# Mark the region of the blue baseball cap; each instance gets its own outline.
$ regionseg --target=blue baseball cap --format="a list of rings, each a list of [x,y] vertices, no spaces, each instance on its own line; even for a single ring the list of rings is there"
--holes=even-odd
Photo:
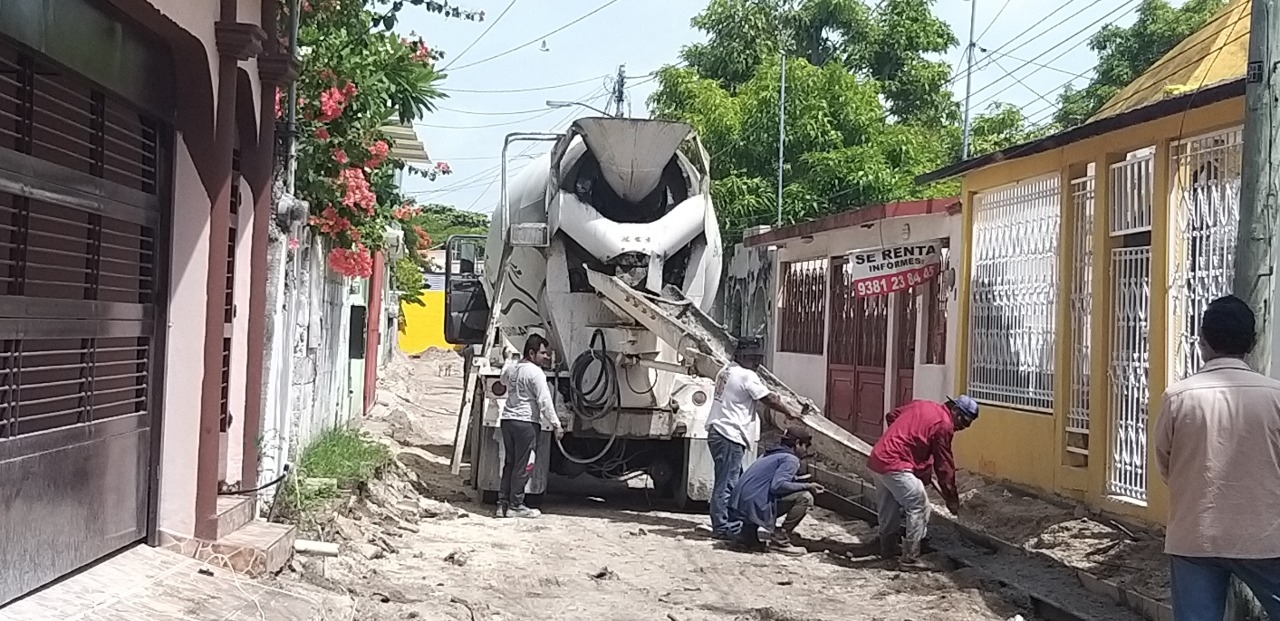
[[[971,420],[976,420],[979,415],[979,406],[975,399],[963,394],[956,397],[948,397],[949,402],[954,405],[957,410]]]

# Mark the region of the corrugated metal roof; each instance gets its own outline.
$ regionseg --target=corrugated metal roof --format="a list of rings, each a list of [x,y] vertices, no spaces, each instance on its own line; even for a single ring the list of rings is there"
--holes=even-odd
[[[1120,91],[1091,118],[1090,122],[1146,106],[1162,100],[1233,80],[1244,76],[1247,63],[1250,22],[1250,0],[1231,0],[1221,11],[1208,21],[1204,27],[1178,44],[1143,74]]]

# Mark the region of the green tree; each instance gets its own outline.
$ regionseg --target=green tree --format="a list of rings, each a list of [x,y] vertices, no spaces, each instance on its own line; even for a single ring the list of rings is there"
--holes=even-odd
[[[775,221],[779,107],[779,49],[787,50],[786,146],[784,163],[783,220],[787,223],[822,216],[848,207],[954,193],[954,183],[920,188],[913,183],[914,176],[947,163],[959,150],[959,108],[947,88],[950,78],[948,65],[931,58],[957,44],[948,26],[931,13],[932,0],[881,0],[873,7],[860,0],[797,0],[792,9],[781,9],[775,0],[713,0],[692,22],[708,36],[706,42],[689,45],[682,52],[683,66],[665,68],[658,73],[659,86],[649,103],[656,117],[686,121],[695,127],[712,157],[712,191],[727,240],[735,239],[744,227]],[[1021,135],[1002,126],[1008,115],[976,125],[993,128],[988,143]]]
[[[392,122],[409,123],[433,110],[433,102],[445,96],[437,87],[443,76],[434,67],[443,54],[429,48],[423,39],[408,40],[393,32],[399,10],[412,5],[446,16],[477,20],[484,16],[431,0],[380,2],[376,0],[302,0],[298,45],[305,68],[298,81],[297,191],[312,205],[311,229],[330,240],[329,266],[344,276],[367,277],[372,269],[371,253],[382,248],[387,229],[411,215],[395,181],[404,163],[392,157],[383,127]],[[432,177],[450,172],[443,162],[426,173]],[[277,91],[276,116],[282,116],[281,91]],[[279,23],[290,23],[285,14]]]
[[[1055,123],[1062,128],[1073,127],[1084,123],[1120,90],[1136,79],[1180,42],[1203,27],[1211,17],[1225,5],[1226,0],[1189,0],[1180,7],[1175,8],[1166,0],[1144,0],[1138,11],[1138,18],[1132,26],[1126,28],[1110,24],[1102,28],[1089,39],[1089,48],[1099,55],[1095,76],[1088,85],[1081,89],[1068,88],[1059,96],[1060,108],[1055,115]]]

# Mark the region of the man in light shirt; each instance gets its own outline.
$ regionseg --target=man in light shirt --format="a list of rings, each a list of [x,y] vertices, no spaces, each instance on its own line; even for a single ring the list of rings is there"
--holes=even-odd
[[[497,517],[535,518],[541,516],[538,510],[525,506],[524,500],[526,487],[534,466],[530,456],[536,451],[542,421],[551,426],[558,438],[563,436],[563,429],[556,412],[544,368],[550,361],[549,343],[544,337],[535,334],[528,337],[523,348],[523,359],[509,361],[503,368],[500,381],[506,389],[506,398],[500,414],[500,425],[504,454]]]
[[[708,444],[714,463],[714,485],[710,501],[711,525],[714,538],[729,540],[734,538],[729,518],[729,501],[734,488],[743,471],[743,457],[750,444],[750,430],[756,416],[756,402],[760,403],[793,419],[802,418],[764,384],[755,370],[762,361],[756,343],[748,341],[740,341],[733,362],[718,373],[711,410],[707,420]]]
[[[1161,476],[1169,486],[1170,498],[1165,551],[1171,558],[1171,592],[1175,621],[1222,621],[1233,575],[1251,589],[1271,619],[1280,619],[1280,382],[1252,371],[1243,359],[1256,344],[1255,315],[1245,302],[1232,295],[1213,301],[1202,315],[1199,347],[1205,364],[1197,373],[1169,387],[1163,396],[1155,436],[1157,461]]]

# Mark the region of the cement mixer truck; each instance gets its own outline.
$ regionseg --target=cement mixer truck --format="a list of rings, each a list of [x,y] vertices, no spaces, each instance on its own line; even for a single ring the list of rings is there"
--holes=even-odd
[[[452,236],[446,243],[445,340],[470,347],[452,468],[471,462],[471,483],[485,502],[496,502],[503,451],[498,421],[505,389],[498,380],[503,363],[535,332],[551,342],[554,362],[546,372],[566,434],[559,442],[545,425],[533,459],[534,471],[526,491],[534,503],[546,489],[548,474],[619,479],[647,475],[652,488],[683,503],[709,500],[714,469],[706,441],[705,421],[709,413],[715,375],[727,361],[736,341],[708,317],[720,283],[723,249],[710,194],[709,157],[689,125],[675,122],[601,117],[579,119],[563,134],[516,133],[506,137],[502,152],[500,197],[487,236]],[[549,151],[507,181],[513,145],[534,141],[549,142]],[[865,445],[841,431],[840,451],[857,442],[853,457],[865,459]],[[780,394],[804,408],[806,401],[765,373]]]

